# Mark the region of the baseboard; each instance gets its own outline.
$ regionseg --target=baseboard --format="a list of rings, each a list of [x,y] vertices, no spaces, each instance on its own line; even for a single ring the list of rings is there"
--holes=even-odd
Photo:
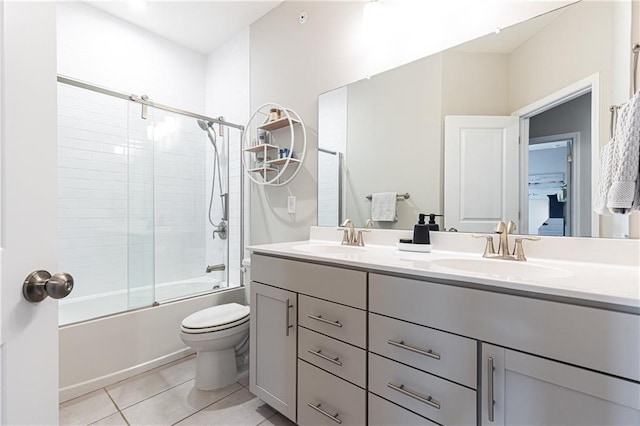
[[[182,358],[196,352],[189,348],[185,348],[175,352],[135,366],[133,367],[87,381],[63,388],[59,389],[59,399],[61,403],[83,395],[90,392],[94,391],[118,382]]]

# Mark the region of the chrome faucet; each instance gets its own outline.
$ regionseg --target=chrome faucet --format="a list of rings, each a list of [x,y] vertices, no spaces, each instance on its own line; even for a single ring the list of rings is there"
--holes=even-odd
[[[355,228],[351,219],[347,219],[340,225],[341,226],[337,229],[343,231],[343,238],[341,244],[344,245],[355,245]]]
[[[224,271],[226,268],[225,264],[217,264],[215,265],[208,265],[206,268],[206,273],[210,273],[214,271]]]
[[[486,238],[487,242],[483,255],[484,258],[498,259],[507,260],[526,261],[526,257],[524,253],[523,244],[523,240],[527,240],[536,241],[541,239],[538,237],[528,237],[520,236],[515,239],[515,246],[513,252],[511,253],[508,246],[509,244],[508,235],[513,233],[516,229],[516,224],[512,221],[510,221],[506,224],[502,221],[497,224],[494,232],[500,235],[498,251],[496,254],[494,247],[493,235],[471,235],[475,238]]]
[[[497,257],[501,257],[503,258],[510,257],[508,235],[513,233],[516,229],[516,225],[513,221],[509,221],[507,225],[504,222],[500,221],[495,228],[494,232],[500,235]]]

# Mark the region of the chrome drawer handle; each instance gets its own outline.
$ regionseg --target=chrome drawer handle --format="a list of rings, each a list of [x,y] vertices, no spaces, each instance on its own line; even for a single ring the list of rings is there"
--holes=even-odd
[[[435,400],[430,396],[425,396],[417,392],[406,389],[403,384],[397,384],[390,382],[387,385],[388,387],[405,395],[411,397],[432,407],[438,409],[442,408],[441,407],[440,403]]]
[[[488,390],[488,398],[487,396],[488,404],[488,419],[490,422],[494,422],[495,416],[495,410],[494,412],[495,407],[494,388],[494,373],[495,369],[494,364],[494,360],[492,357],[488,357],[488,378],[487,382]]]
[[[332,415],[321,408],[321,404],[315,405],[309,402],[308,401],[307,406],[313,409],[339,424],[342,424],[342,421],[338,418],[339,414],[340,413],[336,413],[335,415]]]
[[[403,341],[397,342],[393,340],[388,340],[387,343],[391,345],[417,353],[437,360],[441,360],[441,355],[435,352],[430,349],[424,349],[407,344]]]
[[[343,365],[341,361],[339,361],[339,357],[333,358],[330,357],[322,353],[321,354],[321,350],[315,351],[308,349],[308,352],[334,364],[339,366]]]
[[[322,322],[328,324],[329,324],[340,328],[344,326],[338,321],[332,321],[322,318],[323,317],[319,315],[317,316],[309,314],[308,317],[308,318]]]
[[[290,309],[294,307],[293,305],[290,305],[290,299],[287,298],[285,302],[286,305],[285,310],[286,308],[285,319],[285,336],[288,337],[289,335],[289,329],[294,327],[295,326],[289,324],[290,320]]]

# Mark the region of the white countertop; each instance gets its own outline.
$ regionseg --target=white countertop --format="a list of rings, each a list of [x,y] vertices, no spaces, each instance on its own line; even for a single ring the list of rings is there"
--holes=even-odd
[[[561,261],[536,258],[530,258],[525,262],[490,259],[483,259],[480,254],[434,250],[429,253],[419,253],[400,251],[394,246],[386,245],[371,245],[353,250],[347,253],[331,253],[313,252],[313,246],[317,248],[340,246],[337,242],[322,240],[309,240],[252,246],[248,249],[254,252],[361,268],[373,271],[384,271],[426,278],[460,281],[489,287],[493,290],[514,290],[555,297],[577,299],[586,303],[616,305],[634,313],[640,313],[640,268],[636,266],[615,265],[591,262]],[[486,267],[484,273],[463,271],[456,268],[444,267],[442,263],[451,262],[455,264],[457,260],[441,262],[440,259],[468,259],[472,262],[496,262],[491,264],[477,263]],[[504,272],[520,268],[523,267],[523,273]],[[543,276],[537,276],[536,268],[540,268]],[[497,273],[492,271],[494,263]],[[511,265],[517,263],[524,265]]]

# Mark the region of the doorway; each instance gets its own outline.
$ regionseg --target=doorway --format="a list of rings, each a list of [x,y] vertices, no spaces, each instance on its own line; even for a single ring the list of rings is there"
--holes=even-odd
[[[523,169],[521,175],[521,228],[535,235],[582,236],[598,236],[598,221],[594,219],[591,210],[593,164],[597,163],[597,154],[592,143],[592,135],[598,135],[598,107],[597,80],[592,76],[539,101],[515,113],[521,119],[521,164]]]

